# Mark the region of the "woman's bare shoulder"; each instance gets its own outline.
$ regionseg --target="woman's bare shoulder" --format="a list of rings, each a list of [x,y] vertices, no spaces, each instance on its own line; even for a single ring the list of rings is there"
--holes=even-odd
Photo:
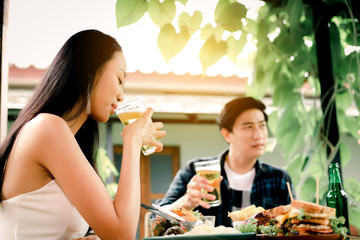
[[[42,140],[47,141],[54,137],[59,137],[61,134],[70,130],[65,120],[62,118],[53,114],[41,113],[27,123],[24,127],[22,131],[22,135],[26,138],[30,137],[35,140],[36,139],[40,144]]]
[[[37,123],[44,124],[48,123],[53,124],[62,124],[66,123],[64,119],[56,115],[48,113],[41,113],[36,116],[36,117],[29,121],[29,123]]]
[[[30,128],[34,128],[39,130],[44,129],[56,127],[60,127],[60,128],[64,127],[68,128],[68,127],[65,120],[62,118],[56,115],[47,113],[41,113],[31,120],[25,125],[25,127]]]

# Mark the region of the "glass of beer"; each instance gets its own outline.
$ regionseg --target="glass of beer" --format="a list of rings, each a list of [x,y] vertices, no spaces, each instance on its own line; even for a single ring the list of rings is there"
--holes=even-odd
[[[207,191],[203,189],[200,191],[214,195],[216,197],[215,200],[201,199],[204,201],[210,204],[211,207],[219,206],[221,204],[220,183],[220,168],[221,170],[220,164],[220,160],[212,160],[210,161],[202,161],[194,163],[195,165],[195,170],[197,174],[198,175],[207,179],[210,181],[210,185],[215,189],[211,192],[207,192]]]
[[[133,98],[132,98],[119,103],[115,111],[121,121],[124,125],[127,125],[135,121],[141,117],[147,109],[147,108],[144,101],[142,97],[138,96]],[[145,145],[143,146],[142,147],[142,151],[145,156],[149,155],[155,152],[156,148],[157,147],[149,145]]]

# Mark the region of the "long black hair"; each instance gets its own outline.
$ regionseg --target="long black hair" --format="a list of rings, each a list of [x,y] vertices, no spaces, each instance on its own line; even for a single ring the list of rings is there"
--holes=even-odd
[[[19,133],[25,124],[41,113],[50,113],[64,118],[68,121],[77,118],[86,108],[88,100],[88,94],[93,88],[96,73],[109,61],[115,52],[122,51],[120,46],[114,38],[99,31],[95,30],[86,30],[77,33],[70,37],[63,46],[58,53],[45,74],[43,79],[36,89],[32,97],[17,118],[0,148],[0,193],[1,193],[6,163],[16,138]],[[95,168],[95,155],[99,140],[98,126],[96,121],[90,118],[88,118],[76,134],[75,137],[84,154],[92,166]],[[75,113],[71,115],[68,114],[77,105]],[[2,200],[0,195],[0,201]]]

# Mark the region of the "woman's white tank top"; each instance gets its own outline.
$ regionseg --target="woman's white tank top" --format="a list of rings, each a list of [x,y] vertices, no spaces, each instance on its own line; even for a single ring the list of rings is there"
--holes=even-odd
[[[88,225],[74,206],[73,206],[55,180],[53,180],[41,188],[31,192],[27,193],[5,200],[0,203],[0,240],[68,240],[84,236],[88,229]]]

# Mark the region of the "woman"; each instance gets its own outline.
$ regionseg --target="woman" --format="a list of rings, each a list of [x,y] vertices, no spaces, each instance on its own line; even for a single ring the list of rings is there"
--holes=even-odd
[[[140,208],[140,183],[139,170],[140,150],[142,145],[155,145],[158,151],[162,151],[162,144],[156,140],[165,136],[165,131],[161,131],[163,123],[154,123],[150,120],[153,112],[151,108],[137,121],[124,127],[122,135],[123,139],[123,157],[118,190],[113,200],[109,195],[104,185],[94,170],[94,159],[98,142],[97,121],[105,123],[114,112],[118,102],[124,100],[123,88],[126,75],[126,64],[121,48],[114,38],[95,30],[86,30],[73,35],[60,50],[27,106],[21,112],[0,149],[0,188],[1,192],[0,215],[0,237],[8,240],[15,239],[23,240],[36,239],[70,239],[82,237],[90,226],[102,240],[109,239],[135,239]]]

